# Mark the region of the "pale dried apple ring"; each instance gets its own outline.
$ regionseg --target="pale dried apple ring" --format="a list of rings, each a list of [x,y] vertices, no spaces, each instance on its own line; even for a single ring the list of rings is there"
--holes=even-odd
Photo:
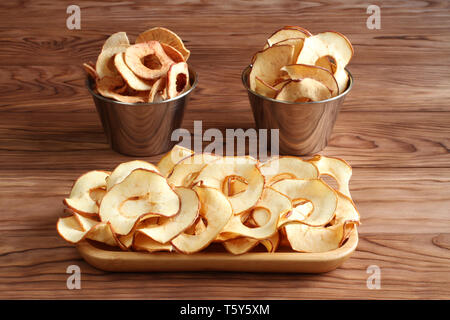
[[[282,156],[276,158],[270,159],[260,166],[261,173],[263,174],[266,180],[266,185],[271,185],[276,182],[284,178],[307,179],[314,179],[319,177],[319,173],[316,166],[307,161],[305,161],[297,157],[289,156]]]
[[[349,182],[352,175],[352,168],[345,160],[337,158],[323,156],[321,155],[317,155],[308,161],[315,165],[318,169],[320,175],[326,175],[330,176],[335,179],[338,185],[338,191],[350,198],[351,198],[349,187]]]
[[[255,247],[260,243],[260,241],[255,239],[249,238],[247,238],[243,237],[245,238],[240,238],[228,240],[224,242],[223,243],[224,248],[230,253],[237,255],[243,254],[248,252]]]
[[[162,27],[155,27],[144,32],[139,35],[136,40],[136,43],[149,42],[147,41],[155,40],[164,43],[173,47],[181,53],[186,61],[189,59],[190,51],[185,47],[183,42],[181,38],[176,34],[170,30]]]
[[[67,241],[71,243],[77,243],[83,239],[88,231],[83,228],[80,224],[79,220],[78,220],[75,215],[72,216],[65,217],[63,218],[59,218],[57,222],[57,231],[62,238]]]
[[[288,240],[293,250],[301,252],[327,252],[339,248],[345,238],[349,233],[348,227],[354,224],[340,224],[327,227],[313,227],[300,223],[298,224],[290,224],[285,226],[287,240]]]
[[[98,57],[97,60],[95,69],[100,79],[107,76],[112,77],[117,76],[118,72],[114,64],[114,58],[116,54],[121,53],[126,51],[128,47],[126,46],[118,46],[114,47],[110,47],[102,51]]]
[[[261,240],[268,238],[277,232],[277,225],[280,215],[290,211],[292,208],[290,199],[286,196],[269,187],[266,187],[260,200],[256,205],[254,209],[254,217],[259,226],[254,228],[249,228],[242,223],[240,216],[233,216],[228,223],[223,229],[222,232],[227,233],[237,234],[241,236]],[[263,211],[269,214],[269,218],[265,221],[259,218],[257,212]]]
[[[292,65],[287,65],[281,68],[281,72],[282,71],[286,72],[290,79],[295,80],[300,80],[306,78],[310,78],[318,81],[325,85],[330,91],[331,89],[331,94],[333,97],[339,95],[339,87],[337,82],[332,73],[328,70],[324,68],[318,66],[299,64],[294,64]]]
[[[264,187],[264,178],[258,166],[258,162],[256,159],[249,157],[223,157],[206,165],[200,172],[194,182],[195,183],[202,183],[206,186],[212,187],[221,190],[224,182],[229,176],[236,176],[241,177],[247,182],[247,186],[246,190],[228,198],[229,199],[233,209],[233,213],[237,215],[251,208],[258,202],[262,195]]]
[[[176,237],[171,241],[172,245],[179,251],[188,254],[197,252],[208,246],[213,241],[228,222],[232,215],[232,211],[231,204],[222,192],[216,189],[202,186],[195,186],[193,189],[197,194],[201,203],[200,212],[201,217],[206,220],[205,229],[200,233],[193,235],[182,233]]]
[[[301,223],[311,214],[314,209],[314,208],[313,204],[309,201],[303,201],[301,204],[297,205],[293,204],[293,209],[289,212],[285,213],[281,215],[280,216],[278,223],[278,229],[279,229],[290,223]]]
[[[159,173],[159,171],[157,167],[150,163],[142,160],[134,160],[119,164],[106,179],[106,190],[110,190],[113,186],[123,181],[130,173],[136,169],[145,169]]]
[[[187,62],[186,61],[183,55],[177,49],[170,45],[160,42],[160,43],[163,48],[165,52],[169,57],[172,60],[176,63],[185,62]]]
[[[268,46],[272,46],[277,43],[288,39],[297,38],[304,39],[312,35],[311,34],[311,33],[305,29],[298,27],[296,27],[286,26],[272,34],[267,40],[267,44]]]
[[[182,62],[171,65],[167,73],[167,83],[166,85],[167,95],[169,99],[173,98],[181,94],[188,88],[189,81],[189,73],[188,66],[186,62]]]
[[[170,242],[166,243],[160,243],[148,237],[144,234],[140,233],[136,233],[133,243],[133,248],[138,251],[144,251],[152,253],[153,252],[166,251],[170,252],[174,250],[173,246]]]
[[[96,80],[98,77],[98,75],[95,69],[95,66],[94,66],[89,63],[83,63],[83,67],[86,73],[94,80]]]
[[[165,89],[166,81],[166,79],[164,78],[159,78],[153,84],[149,93],[148,102],[157,102],[156,99],[158,92],[160,92]]]
[[[293,102],[299,102],[307,100],[314,101],[321,101],[326,100],[332,97],[330,89],[320,82],[316,80],[310,78],[306,78],[302,80],[293,80],[284,85],[276,97],[277,100]]]
[[[136,222],[131,231],[126,235],[122,235],[118,236],[118,239],[121,245],[122,249],[127,250],[131,248],[133,244],[136,233],[136,231],[140,229],[149,227],[157,224],[161,216],[157,215],[147,214],[142,216],[136,221]]]
[[[165,178],[156,172],[143,169],[136,169],[130,174],[120,183],[116,185],[106,194],[101,203],[99,213],[100,217],[103,222],[110,222],[113,229],[118,235],[127,235],[141,216],[147,214],[156,214],[168,217],[176,215],[179,211],[180,207],[180,200],[178,196],[168,184]]]
[[[108,37],[108,38],[104,43],[102,49],[102,51],[108,49],[112,47],[117,47],[121,46],[128,47],[130,44],[126,32],[117,32]]]
[[[174,166],[172,171],[167,180],[171,185],[175,186],[179,186],[190,187],[197,177],[200,171],[208,164],[220,158],[216,155],[205,153],[200,153],[198,154],[193,154],[181,160]]]
[[[271,85],[279,78],[280,72],[281,67],[293,63],[293,59],[294,47],[290,45],[281,45],[268,48],[255,54],[253,63],[251,71],[249,75],[249,85],[251,90],[255,91],[256,87],[256,77],[268,84]]]
[[[152,84],[148,81],[141,79],[134,74],[125,63],[124,56],[125,53],[122,52],[115,55],[114,60],[115,67],[122,77],[131,88],[135,90],[142,91],[146,91],[151,90]]]
[[[194,153],[192,150],[183,147],[178,145],[175,145],[171,150],[171,151],[164,155],[160,160],[157,165],[157,167],[162,175],[166,177],[171,173],[175,165],[181,160]]]
[[[121,102],[130,103],[138,103],[145,102],[144,96],[129,96],[120,94],[119,91],[121,88],[122,90],[125,83],[121,76],[117,76],[113,77],[106,76],[97,80],[97,89],[99,93],[103,96],[107,98],[111,98]]]
[[[273,188],[283,194],[290,198],[292,202],[293,202],[299,199],[311,201],[315,209],[301,222],[313,226],[323,226],[330,222],[334,217],[338,199],[335,191],[320,179],[284,179],[272,185]]]
[[[260,94],[267,97],[271,98],[275,98],[278,92],[278,90],[265,82],[262,80],[257,76],[255,78],[255,91]]]
[[[133,45],[127,48],[125,52],[125,61],[128,67],[138,76],[144,79],[150,80],[159,78],[165,75],[169,69],[172,64],[174,63],[165,52],[160,43],[156,41],[150,41]],[[143,59],[148,56],[155,56],[159,61],[160,67],[156,69],[151,69],[144,65]]]
[[[183,187],[176,187],[175,191],[181,199],[181,205],[180,212],[175,216],[168,218],[162,217],[157,225],[146,228],[139,229],[138,232],[145,234],[148,237],[160,243],[167,243],[194,223],[198,216],[200,205],[199,199],[196,192],[190,189]]]
[[[77,179],[72,188],[69,198],[64,199],[63,203],[72,210],[76,212],[89,217],[93,217],[97,216],[99,209],[98,202],[94,200],[91,196],[91,191],[98,189],[106,189],[106,180],[109,175],[109,172],[94,170],[95,171],[90,171],[84,174]]]

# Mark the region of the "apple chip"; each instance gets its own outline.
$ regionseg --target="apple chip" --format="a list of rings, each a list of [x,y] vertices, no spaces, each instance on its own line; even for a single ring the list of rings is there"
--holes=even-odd
[[[152,164],[142,160],[134,160],[119,164],[113,171],[106,179],[106,188],[108,191],[115,185],[123,181],[130,173],[136,169],[145,169],[159,173],[158,168]]]
[[[67,241],[71,243],[77,243],[83,239],[89,230],[90,229],[86,230],[81,226],[79,221],[75,215],[62,218],[59,218],[57,222],[57,231],[62,238]]]
[[[289,38],[291,39],[286,39],[273,44],[272,46],[285,45],[291,45],[294,47],[293,60],[293,61],[297,61],[296,60],[299,55],[299,54],[303,47],[304,41],[304,39],[302,38]],[[266,47],[264,48],[269,47],[266,43]]]
[[[294,102],[303,102],[308,100],[313,101],[319,101],[326,100],[332,97],[331,92],[327,87],[320,82],[310,78],[306,78],[302,80],[293,80],[283,86],[283,87],[277,95],[276,98],[277,100]]]
[[[256,77],[268,84],[274,83],[279,77],[280,73],[280,69],[284,66],[292,63],[293,61],[294,47],[290,45],[280,45],[278,46],[270,47],[266,49],[255,54],[252,69],[249,75],[249,81],[250,89],[254,91],[256,90]]]
[[[136,222],[141,216],[151,214],[158,214],[162,216],[169,217],[176,215],[179,211],[180,207],[180,200],[178,196],[167,183],[166,179],[156,172],[143,169],[136,169],[124,179],[121,183],[117,184],[107,192],[101,203],[99,211],[100,218],[104,222],[110,222],[115,232],[120,235],[126,235],[131,231]]]
[[[125,61],[127,66],[139,77],[150,80],[160,78],[161,76],[165,76],[171,65],[174,63],[165,52],[161,45],[158,41],[149,41],[129,46],[125,52]]]
[[[304,39],[310,36],[311,34],[306,29],[294,27],[285,27],[277,31],[267,39],[267,43],[269,47],[274,45],[275,44],[288,39],[297,38]]]
[[[186,62],[182,62],[171,65],[167,73],[167,82],[166,86],[167,90],[167,95],[169,99],[176,97],[182,93],[187,89],[189,81],[189,75],[188,66]]]
[[[77,179],[72,188],[69,198],[64,199],[63,203],[72,210],[83,215],[90,217],[95,217],[98,215],[99,207],[99,200],[92,197],[91,193],[97,190],[106,190],[106,179],[109,175],[109,172],[96,170],[94,171],[90,171],[84,174]]]
[[[161,46],[163,47],[164,51],[168,56],[170,59],[176,63],[186,62],[185,58],[184,57],[177,49],[170,45],[161,42]]]
[[[176,34],[170,30],[165,28],[159,27],[155,27],[144,32],[139,35],[136,40],[136,43],[140,43],[155,40],[160,42],[171,46],[181,53],[184,57],[185,61],[187,61],[191,52],[185,47],[183,42],[181,38]]]
[[[219,159],[219,157],[215,155],[206,153],[202,153],[200,154],[193,154],[183,159],[176,164],[173,169],[171,173],[167,179],[168,183],[174,186],[178,186],[191,187],[194,181],[197,177],[199,173],[207,164]]]
[[[130,44],[126,32],[119,32],[112,34],[104,43],[102,49],[102,51],[114,47],[121,47],[119,46],[128,47]]]
[[[98,79],[98,75],[95,69],[95,66],[93,66],[89,63],[83,63],[83,67],[85,71],[93,80],[97,80]]]
[[[247,184],[246,190],[240,193],[228,198],[229,199],[233,209],[233,213],[237,215],[249,209],[256,204],[262,195],[264,186],[264,177],[261,173],[258,167],[258,161],[250,157],[223,157],[206,165],[200,172],[194,182],[195,183],[202,183],[206,186],[212,187],[223,191],[223,185],[227,182],[229,178],[234,176],[242,178]]]
[[[240,238],[228,240],[224,242],[223,241],[223,245],[227,251],[235,255],[238,255],[243,254],[248,252],[255,247],[260,243],[260,241],[255,239],[249,238],[247,238],[243,237],[245,238]]]
[[[126,64],[124,58],[124,53],[122,52],[115,55],[114,62],[116,68],[122,77],[126,82],[129,86],[135,90],[143,91],[147,91],[152,88],[152,84],[148,81],[141,79],[134,74],[129,68]]]
[[[281,70],[287,73],[290,79],[295,80],[301,80],[306,78],[310,78],[316,80],[320,82],[324,85],[330,90],[333,97],[338,95],[339,91],[338,84],[332,73],[328,70],[324,68],[316,66],[308,65],[296,64],[291,65],[287,65],[281,68]]]
[[[125,52],[128,48],[125,46],[118,46],[116,47],[110,47],[102,51],[98,57],[97,60],[95,69],[100,79],[107,76],[112,77],[116,76],[119,73],[115,67],[114,61],[114,57],[119,53]]]
[[[152,253],[152,252],[165,251],[169,251],[169,252],[173,251],[173,247],[171,243],[160,243],[148,237],[144,234],[140,233],[136,233],[133,244],[133,248],[138,251],[144,251]]]
[[[267,97],[271,98],[275,98],[278,92],[279,91],[262,80],[258,77],[255,77],[255,91],[260,94]]]
[[[260,167],[261,172],[264,176],[266,180],[266,185],[271,185],[276,182],[283,179],[287,178],[304,179],[314,179],[319,177],[319,173],[316,166],[307,161],[305,161],[297,157],[291,156],[282,156],[280,157],[274,158],[267,161]]]
[[[233,216],[228,223],[223,229],[222,232],[227,233],[237,234],[241,236],[261,240],[263,240],[273,235],[277,230],[277,225],[279,216],[291,210],[292,208],[290,199],[284,195],[269,187],[267,187],[264,191],[260,201],[256,205],[253,210],[254,219],[260,222],[258,227],[251,228],[244,225],[241,220],[241,216]],[[260,214],[259,211],[263,211],[263,219],[259,218]],[[266,214],[270,217],[266,218],[265,214]]]
[[[135,224],[132,229],[128,234],[124,235],[120,235],[119,234],[118,239],[121,245],[122,249],[127,250],[131,248],[133,244],[137,231],[144,228],[147,228],[158,223],[160,216],[158,215],[147,214],[149,215],[144,215],[139,218],[135,223]]]
[[[194,223],[198,215],[200,204],[198,197],[195,191],[184,187],[178,187],[174,190],[180,198],[181,204],[180,212],[175,216],[168,218],[162,217],[158,225],[146,228],[139,229],[138,232],[145,234],[148,237],[160,243],[167,243]]]
[[[166,79],[164,78],[158,78],[154,83],[149,93],[148,102],[158,102],[158,98],[157,97],[166,87]],[[161,99],[161,101],[163,100],[165,99]]]
[[[320,179],[284,179],[273,184],[272,187],[276,190],[290,198],[293,203],[294,208],[295,206],[295,202],[299,200],[307,200],[312,202],[314,209],[302,222],[312,226],[323,226],[330,222],[334,217],[337,204],[337,197],[336,192]]]
[[[227,199],[219,190],[212,188],[201,186],[196,186],[192,189],[197,193],[201,204],[200,211],[200,216],[206,220],[206,228],[201,233],[193,235],[182,233],[171,241],[172,245],[179,251],[188,254],[196,252],[201,250],[210,244],[216,237],[228,222],[232,215],[232,210],[230,202]]]
[[[116,76],[112,77],[106,76],[96,81],[98,91],[101,95],[105,97],[114,99],[121,102],[130,103],[141,103],[146,101],[144,95],[140,96],[139,95],[135,96],[126,95],[122,94],[123,92],[119,93],[119,90],[123,87],[125,83],[121,76]]]
[[[319,155],[315,155],[312,159],[308,160],[317,167],[320,175],[326,175],[330,176],[335,179],[338,184],[338,190],[347,197],[351,198],[349,187],[349,182],[352,175],[352,169],[350,165],[345,161],[341,159],[337,158],[327,157]]]
[[[188,156],[193,154],[194,152],[191,150],[178,145],[175,145],[171,150],[171,151],[164,155],[160,160],[157,165],[157,167],[162,175],[166,177],[171,173],[176,163],[177,163],[184,158]]]

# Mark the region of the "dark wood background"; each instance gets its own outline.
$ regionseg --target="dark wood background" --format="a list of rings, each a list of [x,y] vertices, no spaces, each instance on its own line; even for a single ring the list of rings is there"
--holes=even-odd
[[[320,299],[329,298],[450,298],[450,68],[450,10],[448,1],[376,1],[315,2],[283,1],[110,1],[76,1],[81,8],[81,30],[67,30],[66,25],[66,7],[74,1],[37,1],[2,1],[0,8],[0,298],[143,298],[147,299],[226,298]],[[62,240],[55,231],[56,218],[63,215],[62,199],[69,193],[71,185],[78,175],[90,169],[111,169],[120,162],[131,159],[109,149],[92,101],[84,86],[81,62],[95,60],[105,38],[115,31],[126,31],[132,40],[142,31],[154,26],[166,26],[181,36],[192,53],[189,63],[198,71],[200,82],[186,112],[183,127],[193,130],[193,120],[203,120],[203,128],[250,128],[254,125],[246,93],[240,81],[241,71],[272,32],[285,25],[301,25],[314,33],[332,29],[346,34],[354,45],[355,55],[349,67],[355,78],[355,85],[340,114],[331,141],[322,154],[343,157],[354,167],[351,190],[362,217],[359,246],[354,255],[339,270],[319,275],[216,273],[180,273],[114,274],[96,270],[83,261],[75,248]],[[66,268],[74,263],[82,269],[82,290],[66,289]],[[366,29],[366,9],[371,3],[381,6],[381,30]],[[381,290],[371,290],[366,287],[367,269],[371,264],[381,267]],[[155,163],[160,157],[146,159]]]

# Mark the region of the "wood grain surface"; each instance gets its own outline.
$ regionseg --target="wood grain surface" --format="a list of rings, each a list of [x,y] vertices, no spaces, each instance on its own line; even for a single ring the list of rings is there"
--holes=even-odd
[[[381,30],[366,29],[366,8],[372,3],[364,1],[268,1],[76,1],[81,8],[81,30],[68,30],[66,9],[73,1],[2,1],[0,8],[0,299],[73,299],[188,299],[353,299],[369,298],[384,299],[450,299],[450,10],[448,1],[376,1],[381,8]],[[241,72],[271,33],[283,25],[301,25],[314,33],[332,29],[347,35],[354,45],[355,55],[349,67],[355,78],[355,86],[345,102],[328,147],[321,153],[345,158],[354,168],[350,189],[361,214],[360,242],[354,255],[337,270],[324,274],[180,273],[108,273],[97,270],[83,261],[75,248],[61,239],[55,231],[56,219],[63,215],[62,200],[79,174],[92,169],[111,169],[119,163],[131,159],[110,150],[92,101],[85,87],[81,62],[95,60],[105,38],[115,31],[126,31],[132,40],[142,31],[154,26],[165,26],[178,33],[191,51],[190,65],[199,73],[199,84],[185,113],[183,127],[192,130],[194,120],[203,120],[203,128],[252,128],[254,124],[246,93],[240,81]],[[80,266],[82,273],[82,290],[68,290],[66,268],[74,264]],[[381,268],[381,288],[370,290],[366,284],[370,264]],[[145,159],[155,163],[160,156]]]

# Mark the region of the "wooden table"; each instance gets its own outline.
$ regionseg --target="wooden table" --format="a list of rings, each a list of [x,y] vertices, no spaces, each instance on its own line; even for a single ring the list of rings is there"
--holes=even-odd
[[[447,1],[405,2],[376,2],[381,8],[381,30],[369,30],[366,26],[368,1],[348,1],[344,3],[281,1],[192,1],[188,4],[147,2],[76,2],[81,8],[81,30],[68,30],[66,8],[74,1],[3,2],[0,6],[0,89],[1,93],[0,126],[0,298],[109,298],[181,299],[224,298],[320,299],[349,298],[450,298],[450,68],[450,9]],[[354,168],[350,189],[361,214],[360,242],[356,253],[338,270],[320,275],[209,273],[114,274],[97,270],[83,261],[75,248],[62,240],[55,231],[56,218],[63,216],[62,200],[70,191],[71,185],[78,175],[90,169],[111,169],[119,163],[131,159],[110,150],[90,96],[85,88],[81,62],[95,60],[105,38],[114,31],[126,31],[132,39],[141,31],[154,26],[166,26],[181,35],[192,53],[189,63],[198,71],[200,82],[186,112],[183,127],[192,130],[194,120],[203,120],[203,128],[252,128],[254,124],[246,93],[240,81],[241,71],[272,32],[283,25],[301,25],[314,33],[331,29],[345,33],[353,43],[356,53],[349,67],[355,78],[355,86],[345,102],[328,147],[321,153],[345,158]],[[66,268],[73,264],[80,266],[82,273],[82,290],[68,290]],[[366,283],[370,264],[381,268],[381,289],[368,289]],[[156,163],[160,156],[145,159]]]

